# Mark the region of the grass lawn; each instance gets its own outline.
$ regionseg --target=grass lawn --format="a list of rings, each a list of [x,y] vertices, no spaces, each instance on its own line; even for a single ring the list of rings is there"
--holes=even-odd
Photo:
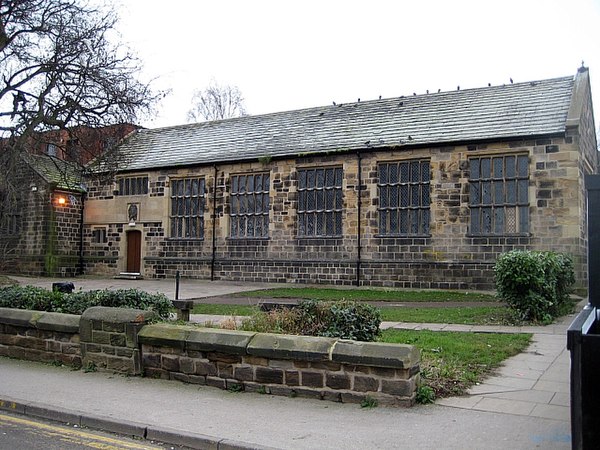
[[[421,291],[407,290],[363,289],[343,289],[321,288],[274,288],[276,289],[259,290],[234,294],[235,296],[242,297],[283,298],[297,298],[321,300],[336,300],[371,301],[408,302],[430,302],[491,301],[497,301],[496,297],[488,294],[467,292],[426,290]]]
[[[442,323],[459,324],[482,325],[509,325],[514,323],[511,311],[506,307],[497,306],[499,307],[459,307],[437,308],[393,307],[386,307],[380,308],[381,312],[382,320],[388,321],[427,323]]]
[[[381,341],[391,343],[403,343],[417,346],[421,351],[421,372],[422,382],[433,389],[438,397],[444,397],[464,394],[469,387],[481,381],[487,375],[500,365],[502,361],[523,351],[529,345],[532,335],[525,334],[443,332],[402,330],[386,330],[382,332]]]
[[[434,308],[390,307],[380,308],[383,321],[408,322],[431,323],[470,324],[478,325],[493,324],[511,324],[509,308],[500,307],[468,307]],[[234,316],[250,316],[259,310],[256,306],[244,305],[212,304],[196,304],[192,310],[192,314],[208,314]]]

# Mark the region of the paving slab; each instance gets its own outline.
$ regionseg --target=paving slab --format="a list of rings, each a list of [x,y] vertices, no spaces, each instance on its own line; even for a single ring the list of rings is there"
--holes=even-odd
[[[518,378],[526,379],[531,380],[539,380],[542,375],[544,375],[544,371],[535,370],[531,369],[526,369],[522,367],[515,367],[515,363],[511,363],[511,367],[503,367],[497,371],[497,375],[501,377]]]
[[[506,392],[517,391],[523,391],[523,389],[516,387],[510,387],[502,385],[496,385],[486,380],[485,382],[477,385],[475,385],[468,389],[468,395],[479,395],[494,394]]]
[[[489,397],[483,397],[476,405],[473,409],[484,411],[496,412],[500,412],[508,414],[523,415],[527,416],[532,412],[537,405],[534,403],[516,400],[511,400]]]
[[[491,393],[486,395],[487,397],[491,397],[509,400],[518,400],[532,403],[543,404],[551,404],[552,399],[556,397],[557,393],[544,391],[526,390],[515,390],[517,391],[505,392]]]
[[[485,383],[487,383],[498,386],[507,387],[513,389],[517,389],[521,390],[530,389],[536,384],[536,380],[532,380],[523,378],[519,378],[503,376],[494,376],[486,378]]]
[[[570,407],[570,393],[567,393],[557,392],[550,401],[549,403],[553,405],[565,406]]]
[[[566,393],[566,394],[570,393],[570,383],[566,382],[544,381],[538,381],[533,387],[534,390],[538,390],[555,392],[559,393]]]
[[[568,406],[553,405],[551,404],[548,405],[536,404],[530,415],[536,417],[559,420],[568,421],[570,420],[570,407]]]

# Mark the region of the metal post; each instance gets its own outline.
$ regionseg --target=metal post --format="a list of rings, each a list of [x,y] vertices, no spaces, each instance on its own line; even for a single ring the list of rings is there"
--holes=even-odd
[[[180,277],[180,272],[178,269],[176,272],[176,287],[175,296],[175,300],[177,300],[179,299],[179,295]]]

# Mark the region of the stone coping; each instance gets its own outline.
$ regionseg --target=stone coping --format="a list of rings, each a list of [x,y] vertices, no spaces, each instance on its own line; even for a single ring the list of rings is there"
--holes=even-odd
[[[72,333],[79,333],[80,316],[78,315],[50,312],[7,308],[0,308],[0,323],[10,325],[36,328],[41,330],[45,330]]]
[[[138,336],[139,342],[146,345],[172,347],[184,351],[201,351],[253,356],[278,360],[296,360],[314,362],[324,362],[329,361],[338,363],[400,369],[409,369],[419,365],[420,354],[417,348],[411,345],[353,341],[333,338],[263,333],[195,327],[186,325],[174,325],[162,323],[144,326]]]
[[[91,320],[116,323],[139,323],[141,324],[158,317],[154,311],[114,307],[94,306],[85,310],[81,317],[82,320]]]

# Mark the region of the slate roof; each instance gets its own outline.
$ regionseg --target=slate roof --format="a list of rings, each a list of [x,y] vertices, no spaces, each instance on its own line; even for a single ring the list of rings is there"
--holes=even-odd
[[[575,78],[571,76],[539,81],[376,100],[328,106],[157,129],[144,129],[129,138],[119,147],[127,162],[121,165],[121,170],[141,170],[153,168],[237,161],[269,156],[274,157],[303,155],[313,153],[362,150],[392,147],[434,146],[470,141],[547,135],[564,132]]]
[[[72,163],[53,157],[46,155],[23,154],[23,157],[33,170],[48,183],[56,184],[57,188],[65,190],[82,192],[85,190],[81,184],[82,176],[80,167]]]

